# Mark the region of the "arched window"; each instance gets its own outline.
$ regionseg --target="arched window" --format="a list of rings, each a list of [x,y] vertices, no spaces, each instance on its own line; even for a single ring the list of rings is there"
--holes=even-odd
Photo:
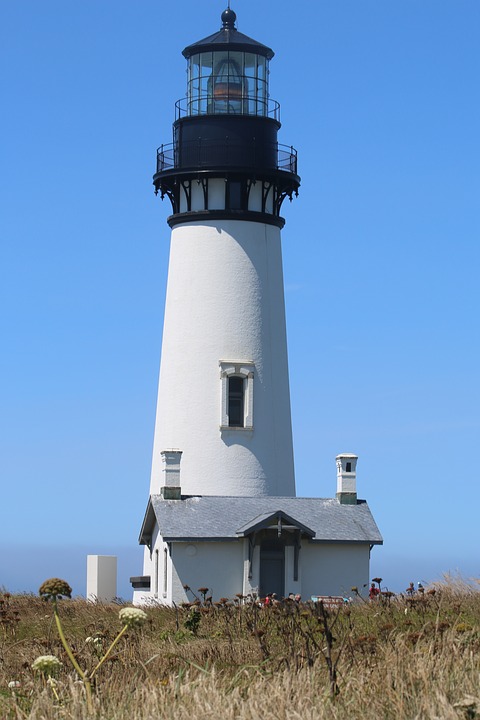
[[[232,376],[228,378],[228,409],[229,427],[244,427],[244,378],[236,376]]]
[[[220,426],[221,430],[234,429],[253,429],[253,396],[254,366],[252,362],[230,362],[220,361],[221,397],[221,413]]]

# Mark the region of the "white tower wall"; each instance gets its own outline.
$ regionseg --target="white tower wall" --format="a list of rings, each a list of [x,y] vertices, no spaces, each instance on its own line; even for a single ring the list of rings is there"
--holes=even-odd
[[[277,226],[241,219],[178,224],[172,232],[150,493],[159,493],[162,482],[162,451],[170,447],[182,450],[181,479],[182,494],[295,496],[295,491],[280,231]],[[249,403],[253,401],[252,428],[222,428],[222,390],[221,371],[226,364],[246,366],[253,374],[253,385]]]

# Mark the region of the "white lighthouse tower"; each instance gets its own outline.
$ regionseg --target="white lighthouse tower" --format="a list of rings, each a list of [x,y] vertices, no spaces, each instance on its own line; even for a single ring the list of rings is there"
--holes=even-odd
[[[339,593],[344,584],[359,585],[367,581],[370,547],[382,539],[365,503],[342,491],[332,500],[296,498],[291,421],[280,231],[285,222],[280,214],[283,201],[298,194],[297,154],[293,147],[278,145],[280,107],[268,94],[269,63],[274,51],[235,29],[236,14],[229,8],[222,13],[220,31],[184,49],[188,72],[186,100],[177,101],[172,143],[158,148],[154,190],[171,201],[172,213],[167,220],[172,230],[150,492],[139,541],[145,546],[143,575],[131,578],[135,602],[178,603],[189,599],[189,588],[208,587],[214,597],[232,597],[236,594]]]
[[[300,181],[296,166],[296,151],[278,145],[279,104],[269,99],[268,66],[274,51],[237,31],[233,9],[223,11],[221,31],[183,50],[188,64],[187,100],[177,102],[172,144],[159,148],[154,183],[157,192],[171,200],[173,214],[167,219],[172,231],[150,493],[158,493],[162,485],[162,450],[177,448],[181,450],[181,483],[184,494],[251,496],[295,495],[280,230],[284,223],[279,213],[284,198],[297,192]]]

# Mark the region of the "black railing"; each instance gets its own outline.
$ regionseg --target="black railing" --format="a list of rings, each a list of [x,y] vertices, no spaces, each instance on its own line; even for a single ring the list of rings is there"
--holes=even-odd
[[[257,146],[255,142],[248,144],[231,143],[226,137],[223,142],[200,139],[198,141],[183,143],[177,148],[173,143],[162,145],[157,149],[157,173],[174,169],[221,169],[276,170],[297,174],[297,152],[295,148],[277,143],[269,144],[263,143]]]
[[[177,101],[175,105],[176,111],[176,120],[191,116],[232,114],[268,117],[280,122],[280,105],[277,101],[252,95],[242,95],[238,96],[231,92],[226,91],[224,94],[218,93],[214,96],[206,93],[189,98],[184,98]]]

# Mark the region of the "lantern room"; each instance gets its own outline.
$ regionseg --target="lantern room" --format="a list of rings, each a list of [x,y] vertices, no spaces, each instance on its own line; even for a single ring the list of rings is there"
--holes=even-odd
[[[186,48],[183,52],[188,61],[188,74],[186,107],[181,107],[180,115],[236,114],[260,116],[276,116],[278,112],[278,103],[269,102],[268,81],[268,64],[274,53],[270,48],[238,32],[235,27],[236,15],[229,7],[222,14],[222,27],[219,32]]]

